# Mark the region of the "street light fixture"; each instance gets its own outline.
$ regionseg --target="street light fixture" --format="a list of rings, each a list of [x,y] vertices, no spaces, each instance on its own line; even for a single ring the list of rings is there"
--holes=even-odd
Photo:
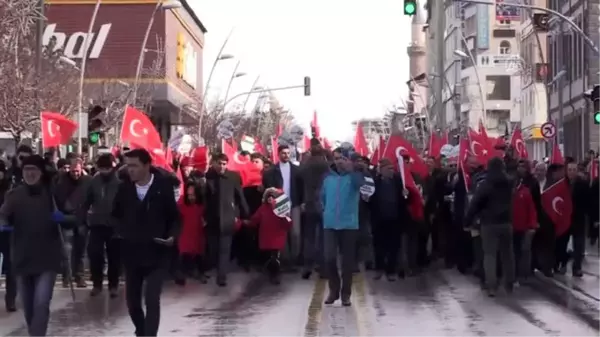
[[[464,52],[465,51],[459,50],[454,50],[454,55],[455,55],[461,58],[469,58],[469,55]]]
[[[234,55],[230,54],[224,54],[220,55],[217,59],[217,61],[226,60],[234,58]]]
[[[237,78],[242,77],[247,75],[247,73],[243,72],[239,72],[235,74],[234,73],[234,78]]]
[[[135,105],[137,97],[137,93],[143,65],[146,50],[146,46],[148,41],[151,29],[152,29],[156,14],[160,10],[167,10],[176,9],[182,7],[181,2],[175,0],[167,2],[162,1],[158,1],[151,15],[144,37],[139,55],[134,84],[133,93],[132,103]]]

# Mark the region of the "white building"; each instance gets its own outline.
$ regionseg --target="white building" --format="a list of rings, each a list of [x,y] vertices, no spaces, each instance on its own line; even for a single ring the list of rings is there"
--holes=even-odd
[[[519,48],[523,70],[521,78],[520,112],[521,128],[526,146],[531,159],[541,159],[546,156],[546,142],[541,134],[541,125],[547,121],[548,104],[547,104],[548,92],[546,88],[546,78],[549,74],[547,64],[546,33],[541,31],[534,31],[532,20],[532,12],[526,11],[521,11],[521,21],[518,27]],[[533,5],[542,7],[546,7],[546,0],[531,0]]]
[[[453,90],[460,95],[460,110],[450,102],[446,103],[446,119],[457,127],[461,124],[476,129],[480,119],[484,120],[489,135],[493,137],[503,135],[509,122],[520,122],[520,72],[517,66],[520,62],[516,29],[519,22],[517,14],[497,10],[496,6],[464,3],[456,3],[446,9],[446,15],[445,72],[449,91]],[[456,61],[461,64],[460,73],[456,67]],[[456,88],[453,88],[453,81],[457,81]]]

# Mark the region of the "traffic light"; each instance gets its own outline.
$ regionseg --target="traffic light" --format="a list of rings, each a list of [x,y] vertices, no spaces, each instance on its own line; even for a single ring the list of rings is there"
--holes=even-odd
[[[416,14],[417,8],[417,1],[415,0],[404,0],[404,14],[410,16],[412,16]]]
[[[549,18],[550,18],[548,13],[534,13],[533,16],[532,20],[533,26],[537,31],[546,32],[549,30]]]
[[[94,145],[98,143],[102,135],[101,129],[104,125],[101,114],[106,110],[103,107],[96,105],[89,108],[88,115],[88,141],[90,145]]]
[[[304,79],[304,96],[310,96],[311,94],[311,80],[309,76],[305,76]]]
[[[600,125],[600,85],[596,84],[593,89],[588,90],[584,94],[584,96],[591,100],[592,100],[594,109],[594,122],[596,125]]]

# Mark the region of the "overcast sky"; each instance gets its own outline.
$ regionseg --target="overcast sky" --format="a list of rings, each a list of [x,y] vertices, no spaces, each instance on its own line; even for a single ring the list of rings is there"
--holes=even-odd
[[[301,89],[281,92],[276,95],[282,103],[292,111],[301,125],[307,128],[313,111],[317,110],[323,136],[337,140],[347,140],[353,136],[350,125],[350,121],[363,117],[382,116],[387,106],[399,102],[399,97],[406,97],[407,89],[405,83],[408,77],[408,60],[406,49],[410,39],[410,20],[402,14],[402,0],[193,0],[189,2],[209,32],[205,36],[204,63],[204,81],[206,82],[215,57],[229,32],[234,29],[231,38],[224,52],[235,55],[236,59],[219,62],[209,88],[209,96],[224,95],[227,84],[237,61],[241,61],[239,71],[249,74],[234,80],[229,97],[249,90],[256,77],[260,76],[259,86],[278,87],[302,84],[304,75],[312,78],[312,97],[304,97]]]

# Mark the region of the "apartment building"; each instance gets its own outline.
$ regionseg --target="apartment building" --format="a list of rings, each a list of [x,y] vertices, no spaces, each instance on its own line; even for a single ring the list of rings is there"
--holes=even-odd
[[[558,126],[558,141],[565,155],[577,158],[582,158],[587,150],[591,149],[598,150],[599,145],[599,136],[598,127],[593,122],[593,103],[584,98],[584,92],[593,88],[594,84],[598,83],[598,77],[600,57],[591,50],[585,43],[583,38],[569,25],[559,20],[552,20],[547,38],[548,44],[547,48],[550,77],[553,83],[549,86],[550,96],[549,102],[550,118]],[[548,0],[549,8],[569,17],[588,37],[598,45],[600,38],[599,34],[600,0]]]
[[[522,10],[520,23],[517,28],[517,36],[519,43],[519,52],[521,60],[520,93],[520,116],[521,128],[526,146],[531,159],[541,159],[547,155],[546,141],[541,134],[541,125],[548,120],[548,96],[547,83],[551,82],[547,60],[547,32],[534,29],[533,13],[543,13],[539,11]],[[530,0],[530,4],[541,7],[546,7],[547,0]]]
[[[443,9],[445,14],[444,50],[438,57],[443,57],[444,61],[443,75],[445,80],[444,99],[444,110],[446,123],[453,132],[468,127],[477,128],[480,119],[484,121],[489,134],[493,136],[503,135],[508,127],[520,120],[520,79],[521,71],[517,65],[520,58],[518,50],[517,27],[520,23],[519,11],[512,7],[444,1],[436,4],[444,3]]]

